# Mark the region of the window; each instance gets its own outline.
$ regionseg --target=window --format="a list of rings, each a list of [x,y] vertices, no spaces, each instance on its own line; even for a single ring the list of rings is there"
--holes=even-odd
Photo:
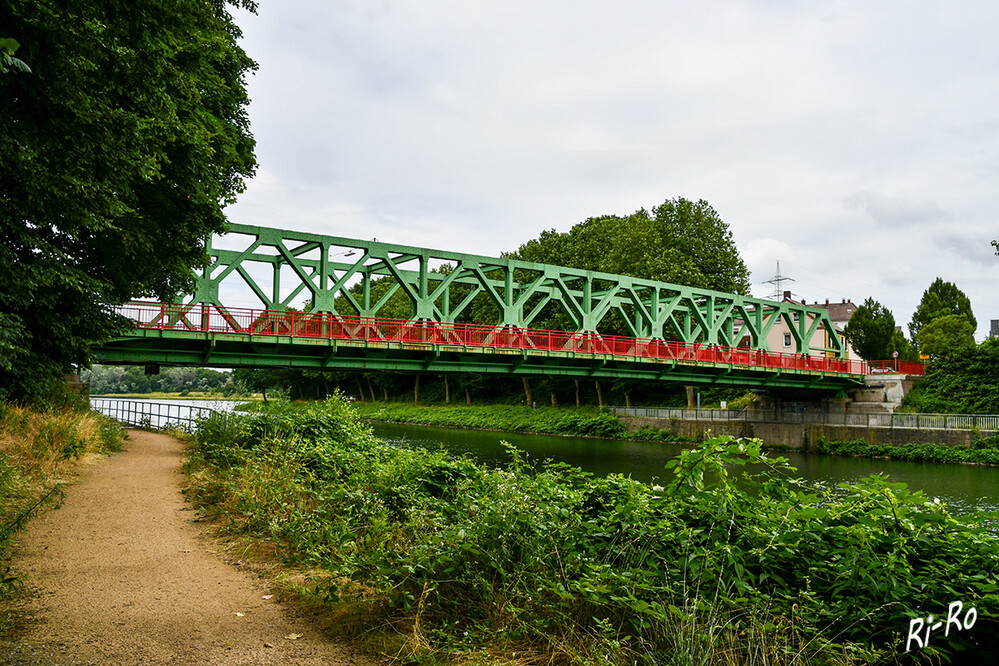
[[[790,347],[792,338],[791,334],[787,333],[788,334],[784,334],[784,346],[786,347]]]
[[[793,314],[793,320],[795,323],[799,322],[800,318],[800,313],[796,312],[794,313]]]

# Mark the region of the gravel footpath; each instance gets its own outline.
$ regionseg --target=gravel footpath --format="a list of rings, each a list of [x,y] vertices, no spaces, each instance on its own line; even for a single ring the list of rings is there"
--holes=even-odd
[[[12,570],[25,579],[29,593],[20,605],[27,624],[12,643],[0,641],[0,664],[40,664],[64,666],[74,664],[317,664],[370,666],[376,662],[328,639],[269,592],[258,577],[224,562],[203,527],[192,523],[193,514],[180,494],[182,443],[164,434],[131,431],[125,452],[81,469],[79,479],[67,489],[65,505],[32,520],[15,544]]]

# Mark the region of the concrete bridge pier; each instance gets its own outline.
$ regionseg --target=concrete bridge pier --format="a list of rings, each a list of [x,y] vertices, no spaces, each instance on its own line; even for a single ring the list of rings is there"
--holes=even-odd
[[[846,413],[893,413],[901,404],[903,399],[915,384],[916,378],[905,375],[865,375],[865,387],[848,390],[849,399],[845,403]]]

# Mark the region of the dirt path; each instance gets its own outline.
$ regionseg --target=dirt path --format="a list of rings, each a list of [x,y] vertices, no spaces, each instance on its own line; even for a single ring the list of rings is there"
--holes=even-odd
[[[0,664],[373,664],[327,639],[276,598],[264,599],[269,593],[257,577],[222,561],[201,527],[191,522],[193,516],[180,495],[182,444],[163,434],[132,431],[126,452],[82,470],[79,480],[68,488],[64,507],[32,520],[27,531],[20,534],[14,552],[13,569],[26,577],[31,594],[26,603],[28,629],[15,643],[0,643]]]

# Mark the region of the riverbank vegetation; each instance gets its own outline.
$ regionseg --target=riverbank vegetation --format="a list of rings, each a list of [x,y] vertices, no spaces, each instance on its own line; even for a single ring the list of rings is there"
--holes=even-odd
[[[31,513],[46,505],[56,505],[62,498],[62,485],[76,463],[90,455],[111,453],[122,449],[126,431],[119,423],[98,413],[79,408],[41,410],[0,402],[0,600],[15,590],[17,582],[5,565],[12,536],[24,523]]]
[[[548,407],[533,408],[515,405],[461,406],[417,406],[395,403],[362,403],[353,405],[357,415],[363,419],[375,421],[416,424],[454,428],[472,428],[497,431],[618,438],[626,435],[625,429],[619,418],[612,414],[600,412],[593,408],[571,409],[560,409]]]
[[[830,491],[805,493],[790,476],[786,461],[763,454],[758,441],[715,438],[670,462],[672,480],[664,486],[646,485],[618,475],[600,478],[560,463],[533,468],[511,447],[509,464],[495,469],[448,454],[388,445],[373,438],[347,401],[337,397],[278,413],[216,415],[202,423],[190,446],[189,498],[228,535],[260,543],[298,572],[295,590],[339,618],[341,628],[380,643],[378,650],[419,663],[449,663],[478,656],[518,663],[627,664],[836,664],[891,663],[901,654],[910,619],[943,614],[952,600],[977,608],[978,620],[973,630],[934,635],[931,646],[907,655],[918,662],[962,651],[962,661],[995,652],[998,560],[990,527],[950,515],[941,505],[877,476]]]
[[[527,407],[521,405],[421,406],[389,402],[365,403],[353,402],[354,412],[361,420],[390,423],[398,423],[447,428],[485,430],[515,433],[524,433],[676,443],[698,441],[674,434],[669,429],[659,429],[648,426],[628,432],[619,416],[590,407],[575,408]],[[249,411],[262,411],[277,412],[301,408],[293,403],[273,401],[267,404],[258,403],[244,407]]]
[[[817,452],[821,454],[845,456],[856,456],[874,458],[886,458],[914,462],[943,463],[973,463],[991,465],[999,465],[999,435],[994,434],[988,437],[977,437],[969,447],[932,443],[916,443],[899,446],[887,444],[873,444],[861,439],[849,441],[830,441],[820,438],[816,447]]]
[[[999,414],[999,338],[991,338],[978,345],[963,348],[957,353],[943,355],[933,360],[928,366],[926,375],[918,381],[903,401],[903,408],[913,411],[927,413],[988,414]]]
[[[150,375],[145,374],[144,368],[139,366],[107,366],[95,365],[91,368],[81,372],[81,381],[89,384],[91,395],[148,395],[152,397],[162,397],[167,394],[186,397],[209,396],[239,397],[248,396],[249,392],[244,385],[233,377],[233,373],[229,371],[221,371],[205,368],[162,368],[158,374]]]

